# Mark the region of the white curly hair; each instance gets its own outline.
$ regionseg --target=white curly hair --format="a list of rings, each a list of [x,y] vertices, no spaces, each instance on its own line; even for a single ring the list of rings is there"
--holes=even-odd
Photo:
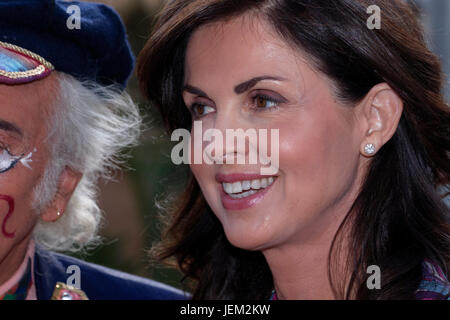
[[[53,251],[67,251],[75,252],[100,243],[100,239],[97,233],[102,219],[102,214],[97,202],[97,182],[100,177],[108,178],[112,172],[121,162],[120,154],[123,149],[136,143],[140,132],[142,121],[138,108],[129,95],[112,86],[107,87],[91,82],[82,82],[67,74],[56,72],[58,83],[58,92],[57,97],[54,101],[54,112],[48,123],[49,131],[47,141],[49,147],[50,159],[42,179],[35,189],[33,208],[38,214],[45,210],[53,199],[57,190],[59,175],[66,166],[82,173],[82,177],[72,196],[64,213],[56,222],[46,222],[39,218],[33,234],[35,242]]]

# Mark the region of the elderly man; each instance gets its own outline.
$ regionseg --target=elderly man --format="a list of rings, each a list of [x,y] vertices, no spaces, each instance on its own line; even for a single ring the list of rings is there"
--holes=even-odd
[[[98,178],[105,175],[115,165],[119,151],[134,143],[139,132],[140,118],[137,108],[126,94],[122,92],[133,67],[133,58],[128,45],[121,20],[111,8],[100,4],[41,0],[24,0],[20,1],[0,0],[0,281],[0,299],[183,299],[181,292],[153,281],[136,277],[84,262],[52,251],[75,251],[97,242],[96,234],[101,215],[95,199],[95,185]],[[68,278],[77,273],[79,285],[74,287],[68,286]]]

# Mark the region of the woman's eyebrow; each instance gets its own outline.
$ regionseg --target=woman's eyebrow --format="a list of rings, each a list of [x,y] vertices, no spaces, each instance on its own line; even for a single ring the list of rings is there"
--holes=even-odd
[[[283,81],[287,79],[273,76],[258,76],[260,77],[256,77],[237,85],[234,89],[235,93],[237,94],[241,94],[247,91],[253,87],[259,82],[265,80],[270,80]]]
[[[234,90],[236,94],[241,94],[255,86],[258,82],[265,80],[269,80],[282,81],[287,80],[285,79],[280,77],[270,76],[259,76],[246,81],[235,86]],[[187,84],[186,84],[183,89],[183,90],[195,95],[202,96],[206,98],[210,99],[206,93],[197,87]]]
[[[196,87],[186,84],[183,89],[183,91],[186,91],[190,93],[195,95],[202,96],[209,99],[208,95],[200,89]]]

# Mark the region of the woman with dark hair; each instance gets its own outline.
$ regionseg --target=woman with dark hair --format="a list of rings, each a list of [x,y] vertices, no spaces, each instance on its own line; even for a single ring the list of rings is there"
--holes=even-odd
[[[263,164],[238,164],[219,162],[190,164],[192,175],[177,205],[172,209],[162,243],[153,250],[162,261],[175,256],[179,268],[195,283],[193,299],[449,299],[447,269],[450,251],[448,209],[442,198],[449,183],[450,111],[442,96],[443,77],[439,61],[425,45],[421,28],[408,3],[400,0],[193,0],[173,0],[163,10],[152,34],[139,59],[138,73],[142,89],[153,105],[159,109],[169,130],[183,128],[190,130],[195,140],[200,133],[196,124],[225,133],[230,129],[278,129],[279,143],[274,142],[279,159],[275,174],[261,175]],[[369,28],[368,8],[374,4],[380,9],[380,28]],[[250,153],[236,149],[232,148],[214,149],[215,156],[236,157],[240,154],[248,158]]]

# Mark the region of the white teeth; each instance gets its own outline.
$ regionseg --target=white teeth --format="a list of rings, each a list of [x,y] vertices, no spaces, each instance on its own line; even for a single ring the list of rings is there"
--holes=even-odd
[[[230,196],[234,199],[238,199],[243,198],[254,194],[258,191],[252,190],[251,190],[238,194],[230,194]]]
[[[251,195],[257,192],[257,190],[268,187],[274,182],[275,178],[273,177],[267,177],[269,178],[256,179],[252,180],[238,181],[231,183],[222,183],[225,193],[229,194],[233,199],[243,198]]]
[[[256,189],[256,190],[261,188],[260,180],[252,180],[251,185],[252,189]]]
[[[249,181],[242,181],[242,187],[243,191],[250,190],[251,188],[251,182]]]
[[[267,185],[267,180],[268,179],[264,178],[262,179],[261,180],[261,186],[262,188],[266,188],[268,184]]]
[[[232,193],[238,193],[242,192],[242,187],[241,182],[234,182],[232,185]]]
[[[229,194],[232,193],[233,193],[233,189],[232,184],[228,183],[223,183],[223,187],[225,192]]]

